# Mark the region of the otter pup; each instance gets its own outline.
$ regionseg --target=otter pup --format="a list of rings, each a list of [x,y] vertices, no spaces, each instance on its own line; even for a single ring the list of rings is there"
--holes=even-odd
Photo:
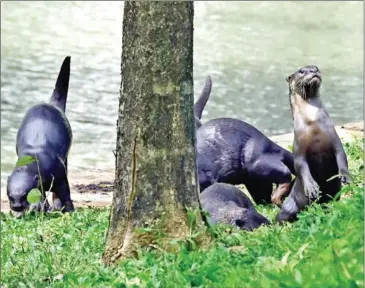
[[[298,70],[293,74],[287,77],[286,81],[289,85],[289,97],[293,117],[294,131],[294,163],[296,174],[296,179],[288,197],[283,204],[280,212],[277,217],[277,221],[295,221],[298,213],[302,210],[314,200],[318,200],[319,203],[325,203],[331,200],[341,189],[341,182],[346,184],[350,181],[347,158],[342,145],[330,117],[320,99],[319,94],[320,86],[322,81],[321,74],[317,66],[306,66]],[[332,177],[337,175],[341,177]]]
[[[265,217],[257,212],[249,198],[240,190],[236,187],[232,185],[223,183],[215,183],[203,191],[200,195],[200,199],[203,211],[210,213],[207,218],[209,225],[221,223],[224,224],[229,224],[244,230],[250,231],[262,225],[266,225],[270,224],[269,220]]]

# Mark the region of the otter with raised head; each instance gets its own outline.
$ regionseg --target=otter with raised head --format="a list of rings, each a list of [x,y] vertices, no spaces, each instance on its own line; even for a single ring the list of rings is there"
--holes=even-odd
[[[289,86],[289,95],[291,108],[293,117],[294,133],[294,164],[296,172],[296,179],[287,199],[285,200],[277,217],[279,222],[296,220],[297,214],[314,200],[318,200],[319,203],[325,203],[331,200],[341,190],[341,182],[345,184],[350,182],[347,158],[342,145],[330,117],[320,99],[319,94],[320,86],[322,81],[321,74],[317,66],[311,65],[299,69],[292,75],[288,76],[286,80]],[[340,177],[332,177],[338,175]]]
[[[209,213],[207,220],[210,225],[219,224],[228,224],[244,230],[251,231],[261,226],[270,224],[269,220],[258,212],[248,197],[243,192],[233,185],[222,183],[215,183],[204,190],[200,195],[200,199],[202,210]]]
[[[70,197],[70,190],[67,175],[67,158],[72,142],[72,130],[65,114],[67,96],[68,92],[70,73],[70,63],[71,57],[67,56],[62,63],[53,93],[50,99],[49,103],[44,103],[33,106],[27,111],[18,131],[16,141],[16,151],[19,159],[27,155],[37,158],[39,163],[34,162],[22,167],[16,167],[8,178],[7,193],[11,209],[17,217],[21,217],[28,208],[40,211],[42,208],[48,210],[48,203],[43,193],[41,202],[30,206],[27,200],[27,196],[32,188],[39,188],[43,187],[43,192],[51,190],[53,193],[53,205],[50,209],[61,210],[68,212],[74,210],[74,207]]]
[[[209,99],[211,91],[212,85],[211,77],[209,76],[207,76],[205,84],[202,92],[197,101],[195,102],[194,107],[195,124],[195,128],[196,130],[200,127],[202,126],[200,119],[201,120],[203,110],[206,104]]]

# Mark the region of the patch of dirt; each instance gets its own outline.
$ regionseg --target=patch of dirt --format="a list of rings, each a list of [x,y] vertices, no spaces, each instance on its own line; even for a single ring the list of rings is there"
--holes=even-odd
[[[77,184],[73,185],[73,188],[77,190],[77,192],[82,194],[85,193],[90,193],[95,194],[100,193],[104,194],[109,193],[113,193],[114,187],[114,183],[113,183],[109,181],[103,181],[96,184],[92,183],[87,185],[83,184]]]
[[[74,202],[75,207],[78,208],[101,208],[110,207],[111,205],[111,203],[101,202],[94,201],[92,202]]]
[[[363,132],[364,130],[364,125],[363,121],[359,121],[361,122],[354,122],[342,125],[341,128],[354,131],[359,131]]]

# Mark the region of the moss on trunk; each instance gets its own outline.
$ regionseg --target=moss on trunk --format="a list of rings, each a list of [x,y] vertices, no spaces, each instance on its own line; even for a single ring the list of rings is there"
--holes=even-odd
[[[120,95],[119,116],[117,124],[116,170],[116,181],[106,248],[103,257],[105,263],[111,263],[134,254],[136,246],[144,246],[154,242],[152,233],[137,233],[138,228],[150,227],[154,225],[162,228],[167,238],[171,237],[185,239],[189,233],[186,208],[199,209],[195,154],[195,136],[193,108],[193,2],[170,2],[136,1],[134,2],[125,2],[123,28],[122,77]]]

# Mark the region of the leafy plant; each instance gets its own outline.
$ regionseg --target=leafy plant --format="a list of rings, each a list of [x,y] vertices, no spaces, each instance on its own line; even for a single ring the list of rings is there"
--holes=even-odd
[[[39,202],[41,199],[41,197],[42,195],[40,190],[36,188],[33,189],[29,192],[27,196],[27,200],[30,204],[34,204]]]
[[[38,160],[34,157],[29,155],[26,155],[18,159],[16,163],[16,167],[20,167],[25,166],[37,161]]]

